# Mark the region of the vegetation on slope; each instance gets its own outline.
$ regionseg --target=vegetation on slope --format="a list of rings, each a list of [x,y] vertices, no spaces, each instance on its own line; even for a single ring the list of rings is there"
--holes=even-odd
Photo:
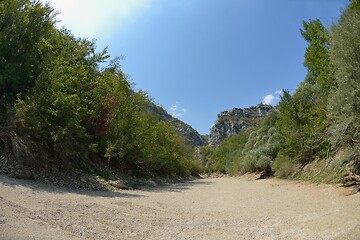
[[[98,165],[109,166],[122,172],[145,176],[185,176],[199,172],[200,167],[195,163],[193,151],[171,125],[158,119],[156,115],[149,113],[149,97],[143,92],[135,92],[120,67],[118,58],[110,60],[106,49],[97,52],[94,42],[74,37],[68,29],[56,29],[54,9],[37,1],[25,0],[0,1],[0,147],[2,155],[33,166],[66,170],[71,169],[88,169]],[[360,175],[360,0],[352,0],[339,19],[330,29],[325,28],[319,19],[304,21],[301,33],[308,45],[305,54],[304,65],[307,69],[307,76],[292,95],[285,90],[276,109],[253,127],[227,139],[217,148],[207,146],[200,149],[199,155],[206,164],[206,172],[240,173],[262,171],[281,177],[295,177],[320,181],[338,181],[346,174]]]
[[[360,173],[360,57],[360,0],[353,0],[343,12],[337,24],[333,25],[331,29],[326,29],[318,19],[303,22],[303,28],[301,34],[308,44],[305,54],[304,64],[307,69],[307,75],[304,81],[300,83],[293,95],[285,89],[275,112],[263,119],[259,126],[225,141],[217,148],[208,148],[202,149],[204,160],[207,164],[208,171],[219,171],[227,173],[265,171],[271,170],[278,177],[297,177],[319,181],[335,182],[340,180],[345,174],[355,175]]]
[[[0,148],[3,154],[30,165],[67,170],[73,168],[86,168],[90,166],[103,165],[110,166],[123,172],[146,176],[184,176],[197,173],[198,168],[194,161],[193,150],[185,144],[183,138],[178,135],[170,125],[159,121],[147,111],[147,105],[150,100],[144,92],[135,92],[120,67],[118,58],[109,61],[109,56],[106,49],[97,52],[94,41],[74,37],[69,30],[55,28],[55,11],[47,4],[43,5],[40,1],[22,0],[0,1],[0,127]]]

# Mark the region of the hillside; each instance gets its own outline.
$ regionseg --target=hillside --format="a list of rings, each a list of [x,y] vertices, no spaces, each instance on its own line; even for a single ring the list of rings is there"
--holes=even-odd
[[[1,28],[0,47],[0,159],[17,168],[25,167],[31,169],[37,168],[50,173],[80,171],[108,178],[102,170],[109,168],[120,174],[144,177],[183,177],[198,174],[201,168],[194,158],[194,150],[185,142],[186,136],[191,144],[202,144],[201,137],[192,128],[178,120],[158,121],[160,117],[148,112],[150,99],[144,92],[134,90],[132,84],[122,70],[119,57],[110,58],[107,48],[98,50],[94,40],[74,36],[67,28],[57,29],[56,12],[48,3],[28,0],[21,1],[10,0],[0,2],[0,24]],[[164,111],[158,108],[163,116],[169,117]]]
[[[201,135],[193,128],[189,125],[178,119],[173,117],[169,114],[161,107],[149,102],[148,109],[149,113],[154,114],[157,118],[158,120],[166,122],[173,126],[176,131],[182,136],[185,138],[187,144],[193,147],[194,148],[203,146],[207,145],[207,140]]]

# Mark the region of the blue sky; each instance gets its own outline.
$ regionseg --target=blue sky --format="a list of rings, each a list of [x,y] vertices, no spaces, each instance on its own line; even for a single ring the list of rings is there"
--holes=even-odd
[[[75,36],[96,39],[99,49],[109,46],[109,52],[113,57],[121,55],[125,57],[122,63],[122,68],[137,89],[145,90],[155,101],[171,114],[186,122],[203,134],[207,134],[218,113],[237,107],[249,107],[264,102],[276,105],[283,88],[293,92],[297,86],[305,77],[306,71],[302,64],[306,43],[302,38],[299,30],[302,26],[302,21],[319,18],[326,27],[331,27],[349,0],[104,0],[65,0],[57,1],[53,0],[49,2],[60,12],[57,19],[61,21],[58,26],[64,25],[73,32]]]

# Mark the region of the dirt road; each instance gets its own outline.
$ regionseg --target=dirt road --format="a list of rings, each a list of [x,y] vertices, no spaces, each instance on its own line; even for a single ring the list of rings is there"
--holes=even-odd
[[[94,239],[204,239],[277,239],[339,239],[360,240],[360,194],[347,196],[348,190],[326,185],[316,185],[271,179],[254,181],[245,176],[238,178],[203,179],[165,187],[115,193],[62,190],[30,181],[18,180],[0,176],[0,240]]]

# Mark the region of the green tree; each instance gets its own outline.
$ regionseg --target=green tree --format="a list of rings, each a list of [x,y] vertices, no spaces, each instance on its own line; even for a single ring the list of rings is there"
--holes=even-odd
[[[60,30],[55,27],[54,10],[38,1],[22,0],[0,1],[0,91],[1,117],[5,119],[11,115],[13,120],[11,134],[4,134],[0,128],[0,147],[4,148],[12,142],[22,143],[21,147],[30,155],[34,165],[50,165],[60,168],[67,168],[71,166],[78,168],[86,167],[91,162],[98,164],[107,164],[118,170],[149,176],[157,175],[164,176],[184,176],[197,173],[199,169],[194,160],[194,151],[184,143],[184,139],[167,123],[159,122],[157,118],[147,111],[151,100],[144,92],[135,92],[119,65],[119,58],[110,61],[104,68],[100,69],[100,64],[108,60],[107,48],[97,53],[95,42],[73,36],[69,30],[65,29]]]
[[[327,29],[323,27],[319,19],[307,22],[303,21],[303,28],[300,33],[308,43],[305,55],[304,64],[308,71],[306,78],[298,87],[292,97],[288,91],[284,91],[284,93],[278,107],[279,111],[279,118],[276,124],[277,129],[281,138],[281,156],[285,156],[302,165],[309,163],[316,157],[322,158],[327,157],[329,146],[328,138],[326,130],[329,124],[327,117],[327,105],[329,92],[336,85],[331,73],[332,69],[330,64],[329,55],[329,33]]]
[[[337,86],[331,95],[329,102],[329,117],[332,123],[329,129],[331,136],[331,141],[332,145],[335,150],[344,149],[348,149],[350,152],[347,161],[354,161],[359,173],[360,165],[359,161],[360,155],[360,102],[360,18],[359,1],[352,1],[350,8],[345,11],[341,17],[338,25],[333,27],[330,44],[331,48],[330,54],[332,63],[334,67]]]
[[[350,2],[349,6],[348,8],[353,10],[357,9],[355,10],[360,10],[360,0],[349,0]]]
[[[303,29],[300,30],[301,34],[308,43],[305,54],[304,66],[308,69],[308,72],[312,74],[312,78],[315,82],[319,84],[324,91],[327,91],[333,86],[334,82],[329,73],[330,72],[329,59],[329,34],[328,30],[324,27],[319,19],[311,20],[307,22],[303,20]]]
[[[83,40],[74,38],[68,30],[55,31],[51,38],[47,42],[43,57],[47,60],[38,64],[39,74],[36,79],[36,83],[27,93],[24,98],[19,98],[15,106],[18,120],[18,133],[23,136],[30,136],[31,140],[35,145],[33,149],[48,149],[40,152],[38,156],[39,159],[50,160],[64,162],[80,162],[87,158],[87,146],[89,143],[89,138],[88,131],[84,122],[90,116],[89,95],[88,93],[91,88],[91,79],[95,79],[96,77],[89,61],[92,55],[93,43]]]
[[[7,0],[5,1],[0,1],[0,93],[0,109],[2,114],[8,106],[15,101],[16,95],[20,93],[24,94],[30,87],[34,86],[36,80],[40,73],[39,67],[44,57],[44,51],[47,42],[55,30],[53,26],[54,22],[54,13],[52,8],[47,4],[43,5],[40,1],[20,0]]]

